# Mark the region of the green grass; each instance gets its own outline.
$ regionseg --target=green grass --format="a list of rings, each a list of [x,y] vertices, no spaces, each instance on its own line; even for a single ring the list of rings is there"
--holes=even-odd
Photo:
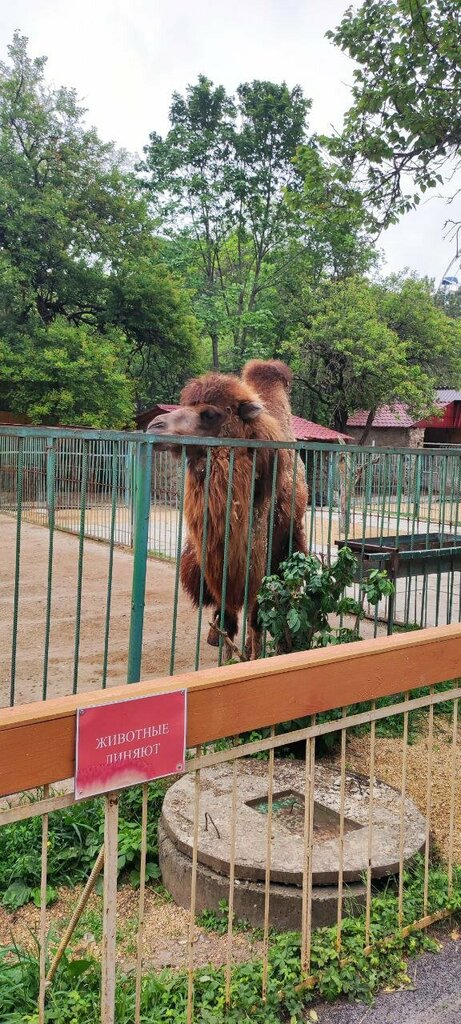
[[[195,974],[195,1024],[301,1024],[310,1003],[320,998],[332,1001],[342,996],[369,1002],[381,986],[404,983],[407,976],[406,957],[425,949],[436,949],[437,945],[427,933],[415,931],[403,940],[398,930],[398,903],[394,888],[373,894],[371,915],[372,953],[365,957],[365,916],[343,920],[341,952],[336,951],[336,927],[319,929],[312,935],[311,970],[316,980],[312,988],[300,988],[300,936],[296,933],[272,934],[270,938],[267,1000],[264,1004],[261,997],[262,963],[256,959],[236,966],[232,969],[231,1009],[225,1010],[225,977],[223,968],[201,967]],[[74,958],[68,953],[62,963],[47,999],[46,1024],[99,1024],[100,966],[94,958]],[[0,951],[0,1019],[3,1024],[38,1024],[36,1005],[38,994],[38,947],[30,953],[13,945]],[[148,971],[143,977],[141,1015],[143,1024],[185,1024],[187,997],[187,971],[166,969],[160,972]],[[455,871],[453,895],[449,898],[446,874],[440,868],[432,868],[429,875],[429,908],[431,912],[447,907],[455,911],[461,909],[461,869]],[[422,915],[423,864],[420,860],[405,876],[404,919],[408,924]],[[127,970],[117,975],[116,1006],[116,1024],[132,1024],[134,1017],[134,973]]]

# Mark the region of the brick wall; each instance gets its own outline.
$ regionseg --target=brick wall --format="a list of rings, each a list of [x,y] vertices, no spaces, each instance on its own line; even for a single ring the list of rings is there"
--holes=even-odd
[[[366,440],[366,446],[370,446],[374,443],[376,447],[400,448],[405,447],[419,448],[423,447],[424,437],[424,430],[417,428],[372,428]],[[354,442],[358,443],[363,433],[363,427],[347,427],[347,433],[354,438]]]

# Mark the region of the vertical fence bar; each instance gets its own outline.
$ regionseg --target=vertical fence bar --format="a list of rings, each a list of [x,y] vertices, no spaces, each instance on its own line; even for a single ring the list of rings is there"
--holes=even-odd
[[[42,839],[41,862],[40,907],[40,928],[39,981],[39,1024],[45,1024],[46,971],[47,935],[47,878],[48,856],[48,836],[49,814],[42,814]],[[49,786],[45,785],[43,793],[44,800],[49,797]]]
[[[21,536],[22,510],[23,484],[24,454],[24,439],[20,437],[18,441],[17,476],[17,506],[16,529],[15,568],[13,607],[12,642],[11,667],[10,690],[10,705],[13,706],[15,701],[16,669],[19,604],[20,570]]]
[[[174,675],[174,669],[176,649],[176,637],[178,606],[180,573],[180,561],[182,545],[183,519],[184,501],[186,462],[186,448],[183,444],[181,454],[181,467],[180,500],[179,517],[177,531],[177,544],[174,593],[172,623],[172,630],[170,654],[170,665],[169,669],[170,675]]]
[[[127,675],[127,683],[139,682],[141,674],[142,646],[147,568],[151,487],[152,445],[145,441],[139,441],[136,446],[136,460],[134,510],[134,537],[132,594]]]
[[[103,903],[103,931],[101,977],[101,1024],[115,1024],[116,941],[117,876],[118,870],[118,830],[119,796],[117,792],[111,792],[104,798],[105,808],[104,843],[104,880]]]
[[[147,823],[148,801],[148,784],[144,784],[142,788],[142,811],[141,834],[140,869],[140,877],[138,921],[137,953],[136,976],[135,1007],[135,1024],[140,1024],[141,1018],[141,1000],[144,945],[145,894],[146,872],[147,844]]]
[[[246,559],[245,574],[244,597],[242,616],[242,626],[241,631],[242,635],[241,648],[241,652],[243,656],[245,650],[248,610],[249,584],[251,562],[253,531],[254,509],[254,500],[256,476],[256,460],[257,452],[254,448],[252,459],[252,469],[250,490],[248,529]]]
[[[48,678],[49,648],[51,617],[53,557],[55,514],[55,484],[56,462],[56,441],[49,439],[47,443],[47,496],[48,518],[49,538],[48,561],[47,590],[46,613],[43,676],[42,699],[46,701]]]
[[[455,827],[456,796],[457,790],[457,767],[456,763],[457,759],[458,721],[458,715],[459,699],[455,698],[453,705],[452,746],[451,775],[450,800],[449,839],[448,868],[448,896],[452,896],[453,884],[453,847]]]
[[[368,838],[367,847],[366,899],[365,943],[367,947],[370,942],[371,902],[372,867],[373,857],[373,829],[374,807],[375,764],[375,751],[376,723],[372,720],[370,736],[369,797]],[[376,702],[372,701],[372,710],[376,709]]]
[[[207,451],[205,469],[204,492],[203,519],[202,526],[202,543],[200,573],[199,598],[195,660],[195,671],[198,671],[200,660],[200,647],[204,592],[205,586],[205,574],[207,545],[208,523],[208,512],[209,494],[211,470],[211,450],[209,447]]]
[[[317,472],[317,453],[314,449],[313,456],[312,486],[311,497],[311,513],[309,533],[309,543],[308,547],[309,553],[312,553],[315,542],[315,535],[316,505]]]
[[[229,454],[229,462],[227,495],[225,515],[224,538],[222,575],[220,622],[220,627],[218,659],[218,665],[221,665],[223,652],[223,634],[225,623],[225,616],[227,585],[228,571],[229,543],[229,537],[231,530],[233,483],[233,474],[235,454],[235,449],[231,448]]]
[[[429,869],[430,857],[430,838],[431,824],[432,802],[432,771],[433,749],[434,711],[434,706],[432,703],[429,708],[428,741],[427,774],[426,824],[425,850],[424,853],[424,885],[423,908],[423,915],[426,916],[428,912]],[[434,693],[434,688],[430,686],[430,693]]]
[[[311,949],[312,913],[312,889],[314,802],[315,778],[315,737],[306,739],[305,764],[305,790],[304,797],[305,803],[304,826],[304,856],[302,894],[301,962],[301,978],[306,978],[310,972]],[[315,724],[315,716],[312,716],[312,724]]]
[[[408,733],[409,713],[406,709],[403,716],[402,766],[401,787],[400,810],[399,837],[399,875],[398,898],[398,923],[400,930],[403,926],[403,901],[404,867],[405,829],[405,807],[407,783],[408,741]],[[406,702],[409,698],[409,691],[403,695]]]
[[[264,907],[263,957],[262,990],[262,998],[265,1003],[267,997],[268,969],[269,927],[270,903],[271,856],[272,850],[272,825],[273,803],[274,761],[274,748],[272,747],[269,752],[268,788],[267,805],[266,857],[265,874]],[[270,735],[272,739],[275,734],[275,728],[271,727]]]
[[[232,767],[231,821],[229,861],[229,889],[228,912],[227,946],[225,976],[225,1000],[226,1006],[230,1006],[232,956],[233,934],[234,904],[235,862],[236,832],[237,806],[237,759],[234,757]]]
[[[346,728],[341,729],[340,778],[340,801],[339,810],[340,822],[338,844],[338,894],[337,917],[337,932],[336,943],[338,951],[341,949],[342,933],[343,886],[344,874],[344,826],[346,759]],[[343,708],[342,713],[343,719],[347,713],[347,708]]]
[[[81,613],[83,569],[84,541],[85,533],[85,518],[88,472],[88,441],[83,440],[81,488],[80,493],[80,514],[77,580],[76,615],[75,634],[74,659],[73,686],[73,694],[77,693],[78,683]]]
[[[194,1012],[194,961],[193,948],[195,937],[196,891],[197,883],[198,844],[199,828],[200,802],[201,776],[199,768],[195,771],[194,782],[194,817],[191,886],[190,918],[188,944],[188,984],[186,1018],[187,1024],[192,1024]],[[201,746],[197,746],[195,756],[199,757],[201,753]]]
[[[296,490],[296,486],[298,467],[298,461],[301,461],[302,472],[304,469],[298,449],[294,450],[293,470],[292,489],[291,499],[290,520],[288,555],[291,556],[293,547],[293,534],[295,511]]]
[[[274,529],[276,498],[276,488],[278,469],[278,450],[275,450],[272,472],[272,483],[267,535],[267,547],[266,570],[266,575],[270,575],[272,570],[272,556]],[[267,631],[264,629],[262,640],[261,651],[262,657],[266,657],[267,635]]]
[[[106,688],[107,676],[108,656],[112,591],[113,565],[114,546],[116,515],[117,481],[118,469],[120,462],[120,442],[117,442],[117,446],[113,451],[112,455],[111,504],[111,510],[109,540],[109,556],[105,624],[103,661],[102,676],[102,687]]]

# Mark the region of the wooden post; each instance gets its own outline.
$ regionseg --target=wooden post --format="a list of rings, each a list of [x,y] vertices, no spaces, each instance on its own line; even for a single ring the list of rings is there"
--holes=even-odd
[[[115,1024],[115,986],[116,964],[116,913],[117,891],[118,853],[118,823],[119,801],[118,792],[111,792],[105,798],[104,863],[103,920],[103,935],[101,977],[101,1024]]]

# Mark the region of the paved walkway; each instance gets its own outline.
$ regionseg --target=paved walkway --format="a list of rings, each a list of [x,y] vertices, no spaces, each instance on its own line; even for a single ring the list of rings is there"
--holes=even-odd
[[[414,983],[412,988],[390,993],[381,992],[372,1008],[365,1005],[339,1002],[331,1006],[320,1004],[315,1006],[320,1024],[461,1024],[461,940],[455,941],[447,938],[439,954],[427,953],[409,963],[408,974]]]

